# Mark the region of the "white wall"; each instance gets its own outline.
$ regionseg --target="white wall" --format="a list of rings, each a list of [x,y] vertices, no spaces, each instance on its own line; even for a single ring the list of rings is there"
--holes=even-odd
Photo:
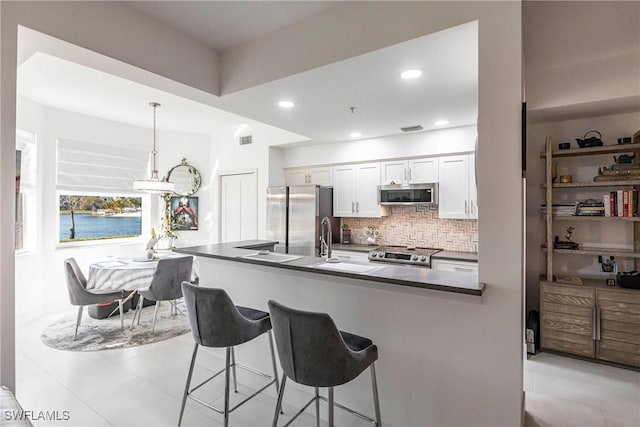
[[[283,148],[284,157],[282,165],[286,168],[293,167],[382,160],[387,159],[416,157],[475,151],[476,126],[466,126],[455,128],[398,135],[354,141],[340,142],[328,144]]]
[[[53,311],[69,308],[62,261],[73,256],[86,273],[91,262],[108,256],[141,255],[151,226],[160,232],[161,205],[159,196],[142,194],[143,202],[151,209],[142,218],[142,236],[137,242],[129,243],[93,244],[59,244],[56,185],[56,140],[65,139],[132,148],[150,152],[152,147],[152,129],[145,128],[62,110],[41,106],[23,97],[18,97],[18,127],[37,134],[39,166],[38,175],[41,186],[38,190],[38,244],[34,252],[16,257],[16,314],[21,321],[27,321],[43,311]],[[211,176],[209,158],[209,135],[158,130],[158,168],[161,176],[184,157],[201,172],[204,182]],[[211,199],[209,186],[204,185],[198,193],[202,221],[198,231],[177,231],[178,239],[175,246],[189,246],[209,243],[209,231],[215,226],[209,214]]]

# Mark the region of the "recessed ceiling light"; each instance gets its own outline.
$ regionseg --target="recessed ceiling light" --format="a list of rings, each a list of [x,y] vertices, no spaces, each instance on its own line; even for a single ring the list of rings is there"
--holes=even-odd
[[[295,105],[296,104],[292,101],[287,100],[283,100],[278,102],[278,106],[282,108],[289,109],[294,107]]]
[[[361,137],[363,135],[359,132],[351,132],[349,135],[350,137],[355,138]]]
[[[414,79],[419,77],[424,73],[420,70],[416,69],[409,69],[411,70],[406,70],[401,73],[400,75],[402,79]]]
[[[442,126],[446,125],[450,123],[448,120],[439,120],[435,122],[434,121],[434,125],[438,126]]]

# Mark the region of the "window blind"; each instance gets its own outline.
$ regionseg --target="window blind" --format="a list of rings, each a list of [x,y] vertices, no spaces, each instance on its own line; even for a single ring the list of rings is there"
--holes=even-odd
[[[149,153],[145,151],[73,140],[59,139],[57,143],[57,190],[128,192],[133,191],[133,181],[148,178]]]

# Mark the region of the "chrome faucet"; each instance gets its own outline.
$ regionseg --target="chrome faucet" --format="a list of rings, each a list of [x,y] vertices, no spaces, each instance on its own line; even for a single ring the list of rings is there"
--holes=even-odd
[[[329,218],[325,216],[322,218],[321,223],[320,249],[320,257],[324,257],[331,258],[332,248],[331,250],[332,240],[332,228],[331,223]],[[325,239],[325,223],[327,226],[327,233]]]

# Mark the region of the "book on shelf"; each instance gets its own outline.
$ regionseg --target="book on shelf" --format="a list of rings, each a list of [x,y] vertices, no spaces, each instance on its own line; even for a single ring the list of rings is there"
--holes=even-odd
[[[552,204],[552,214],[555,216],[574,216],[576,212],[576,204]],[[541,204],[539,212],[542,214],[547,214],[547,209],[546,204]]]
[[[606,194],[604,195],[603,195],[604,215],[606,217],[611,217],[611,209],[610,194]]]
[[[617,190],[617,215],[615,216],[623,217],[624,209],[624,195],[623,197],[624,190]]]

